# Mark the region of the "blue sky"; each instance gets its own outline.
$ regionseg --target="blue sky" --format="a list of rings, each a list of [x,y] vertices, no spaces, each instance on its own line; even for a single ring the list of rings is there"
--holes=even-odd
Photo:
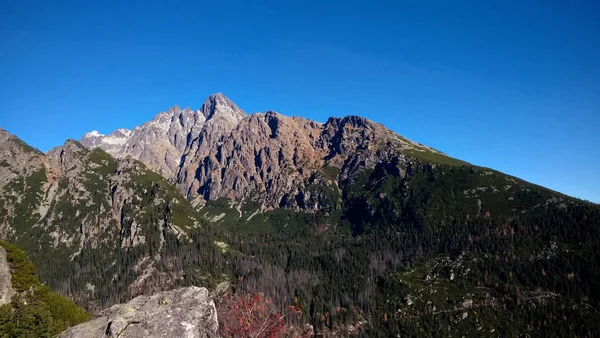
[[[44,151],[93,129],[106,133],[120,127],[133,127],[176,104],[198,109],[207,95],[221,91],[248,112],[272,110],[324,121],[330,116],[362,115],[382,123],[406,137],[434,147],[460,159],[499,170],[583,199],[600,202],[600,2],[596,1],[359,1],[216,1],[208,3],[173,1],[0,1],[0,126]]]

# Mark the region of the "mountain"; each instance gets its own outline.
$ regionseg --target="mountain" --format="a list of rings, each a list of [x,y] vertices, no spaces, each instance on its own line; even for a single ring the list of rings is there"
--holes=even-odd
[[[361,117],[331,118],[324,124],[297,117],[287,117],[272,111],[247,115],[224,95],[219,93],[209,96],[199,110],[172,108],[131,131],[120,129],[107,136],[94,132],[87,133],[79,142],[89,148],[101,148],[117,158],[131,157],[138,160],[167,179],[174,180],[181,191],[197,204],[224,197],[239,201],[251,201],[259,203],[263,209],[281,207],[315,211],[321,208],[338,209],[337,201],[330,201],[326,195],[331,192],[338,195],[339,189],[334,183],[337,177],[328,177],[327,172],[339,171],[342,177],[347,177],[360,168],[372,168],[378,163],[394,156],[421,152],[441,157],[446,156],[438,151],[404,138],[381,125]]]
[[[600,207],[490,169],[470,164],[398,135],[382,125],[359,116],[332,118],[322,123],[270,112],[247,115],[221,94],[211,95],[197,111],[172,109],[128,133],[123,130],[111,136],[88,134],[81,143],[72,140],[44,155],[3,130],[0,134],[0,236],[25,249],[40,269],[40,278],[53,288],[93,311],[145,294],[193,284],[217,290],[231,285],[235,291],[267,293],[280,307],[303,304],[303,317],[316,336],[429,336],[434,332],[440,336],[559,336],[563,335],[592,336],[600,329],[597,319],[600,305]],[[118,150],[108,147],[124,140]]]
[[[264,114],[257,113],[240,120],[227,136],[206,146],[206,151],[186,155],[186,160],[178,175],[177,184],[184,193],[198,204],[221,198],[227,198],[238,201],[252,201],[260,204],[262,209],[282,207],[310,211],[340,209],[340,190],[337,176],[343,180],[359,170],[373,168],[377,163],[412,152],[421,152],[444,157],[440,152],[403,138],[381,125],[360,117],[332,118],[323,124],[297,117],[287,117],[271,111]]]
[[[161,176],[149,170],[140,162],[129,158],[117,160],[99,148],[91,150],[72,140],[67,140],[63,146],[53,149],[46,155],[28,146],[4,130],[0,130],[0,152],[3,156],[0,172],[0,235],[28,251],[36,263],[44,280],[53,280],[52,287],[72,296],[90,309],[102,306],[103,302],[116,302],[127,296],[136,295],[146,288],[161,288],[150,285],[167,236],[182,240],[198,226],[200,218],[185,198]],[[127,251],[127,262],[124,267],[114,265],[120,254],[119,250]],[[127,266],[135,272],[123,275],[121,270]],[[90,269],[95,264],[99,269]],[[86,266],[89,271],[81,271]]]
[[[197,139],[201,131],[205,130],[212,135],[216,133],[216,129],[235,124],[245,113],[237,107],[221,93],[209,96],[200,109],[195,111],[189,108],[181,109],[176,105],[165,112],[161,112],[151,120],[135,128],[131,131],[123,128],[118,129],[107,136],[94,131],[85,134],[79,142],[89,148],[101,148],[111,155],[118,158],[130,157],[143,162],[152,170],[169,179],[177,173],[182,157],[193,140]],[[214,131],[212,126],[217,126]]]

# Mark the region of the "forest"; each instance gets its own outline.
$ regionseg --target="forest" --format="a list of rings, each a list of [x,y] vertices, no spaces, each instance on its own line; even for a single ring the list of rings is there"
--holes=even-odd
[[[125,249],[86,247],[67,264],[58,264],[46,255],[32,253],[43,279],[54,289],[71,296],[87,309],[94,311],[135,296],[130,286],[137,277],[136,266],[143,257],[160,255],[158,270],[139,292],[151,292],[166,288],[191,284],[213,288],[219,283],[230,282],[234,292],[265,293],[281,308],[302,303],[302,321],[312,325],[315,336],[347,332],[350,327],[359,328],[360,335],[387,337],[398,334],[405,336],[511,336],[527,334],[534,336],[593,336],[600,328],[597,320],[600,303],[600,206],[570,198],[487,169],[472,166],[422,165],[412,168],[412,175],[400,176],[391,164],[382,164],[340,182],[344,207],[340,210],[306,213],[277,208],[247,220],[216,223],[201,215],[201,226],[190,234],[191,240],[182,239],[158,227],[147,233],[147,244]],[[482,204],[469,202],[468,194],[482,186],[501,187],[505,179],[520,187],[509,197],[492,189],[479,189]],[[210,201],[201,211],[204,215],[233,213],[226,200]],[[152,224],[172,217],[168,206],[143,216]],[[94,296],[83,295],[89,282],[95,285]],[[255,206],[248,204],[243,212],[251,213]],[[159,246],[161,235],[165,242]]]
[[[0,241],[0,246],[6,250],[8,263],[10,269],[12,286],[16,293],[10,303],[0,306],[0,338],[48,338],[55,337],[66,328],[90,320],[92,315],[72,302],[55,292],[51,291],[49,287],[40,283],[36,268],[23,251],[8,243]]]

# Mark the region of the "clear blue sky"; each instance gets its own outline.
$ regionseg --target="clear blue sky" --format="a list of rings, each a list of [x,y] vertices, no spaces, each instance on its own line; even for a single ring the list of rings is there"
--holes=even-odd
[[[175,104],[199,108],[207,95],[221,91],[248,112],[272,110],[323,121],[328,117],[358,114],[383,123],[403,135],[475,164],[491,167],[584,199],[600,202],[600,1],[536,1],[331,1],[214,1],[209,3],[172,1],[0,1],[0,125],[42,151],[63,143],[66,138],[79,138],[84,132],[95,129],[107,133],[119,127],[133,127]]]

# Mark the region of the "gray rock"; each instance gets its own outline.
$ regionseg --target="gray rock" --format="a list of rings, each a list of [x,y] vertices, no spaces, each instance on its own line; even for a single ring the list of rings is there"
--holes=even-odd
[[[436,153],[437,151],[399,136],[382,125],[361,117],[330,118],[325,124],[297,117],[288,117],[272,111],[248,115],[222,94],[218,93],[208,97],[199,110],[181,109],[177,106],[155,116],[153,120],[145,123],[131,131],[119,130],[108,136],[93,132],[86,134],[80,142],[89,147],[100,147],[118,158],[133,157],[177,185],[180,191],[196,205],[203,205],[206,201],[224,197],[238,201],[256,201],[265,209],[284,207],[296,210],[316,211],[321,210],[331,211],[341,207],[337,196],[342,196],[338,186],[339,181],[364,168],[373,168],[376,164],[393,160],[400,163],[404,150],[411,149]],[[403,172],[405,165],[399,165],[397,170]]]
[[[10,269],[7,259],[7,255],[6,250],[2,247],[0,247],[0,306],[5,304],[10,303],[12,296],[16,293],[12,287]]]
[[[395,160],[399,163],[403,150],[410,149],[432,152],[436,151],[403,138],[382,125],[360,117],[331,118],[324,124],[298,117],[289,117],[270,111],[266,113],[257,113],[244,117],[229,131],[222,129],[216,134],[209,134],[208,124],[194,143],[198,143],[194,152],[194,145],[186,152],[176,181],[181,191],[196,204],[201,205],[207,200],[213,200],[223,197],[238,201],[256,201],[265,208],[285,207],[290,209],[311,211],[336,209],[341,206],[329,192],[342,196],[337,184],[340,180],[359,170],[373,167],[379,163]],[[325,170],[326,167],[335,167],[335,170]],[[403,169],[398,167],[399,174]]]
[[[121,128],[115,131],[109,135],[105,135],[98,132],[99,131],[94,131],[86,133],[80,141],[80,143],[89,148],[99,147],[104,150],[108,153],[112,155],[116,155],[123,147],[126,142],[130,139],[132,133],[129,129]]]
[[[109,337],[130,338],[178,337],[185,338],[208,338],[217,337],[218,323],[215,305],[205,288],[189,287],[159,293],[152,296],[140,296],[125,304],[116,305],[101,312],[97,318],[68,329],[58,337],[64,338],[105,338]]]
[[[142,162],[152,170],[157,172],[168,179],[177,174],[184,153],[200,135],[204,131],[204,143],[210,143],[218,138],[221,134],[231,130],[237,123],[246,114],[221,93],[210,95],[199,110],[193,110],[189,108],[181,109],[176,106],[158,114],[151,120],[131,130],[121,128],[108,135],[93,131],[85,134],[79,142],[90,149],[98,147],[118,158],[131,157]]]

